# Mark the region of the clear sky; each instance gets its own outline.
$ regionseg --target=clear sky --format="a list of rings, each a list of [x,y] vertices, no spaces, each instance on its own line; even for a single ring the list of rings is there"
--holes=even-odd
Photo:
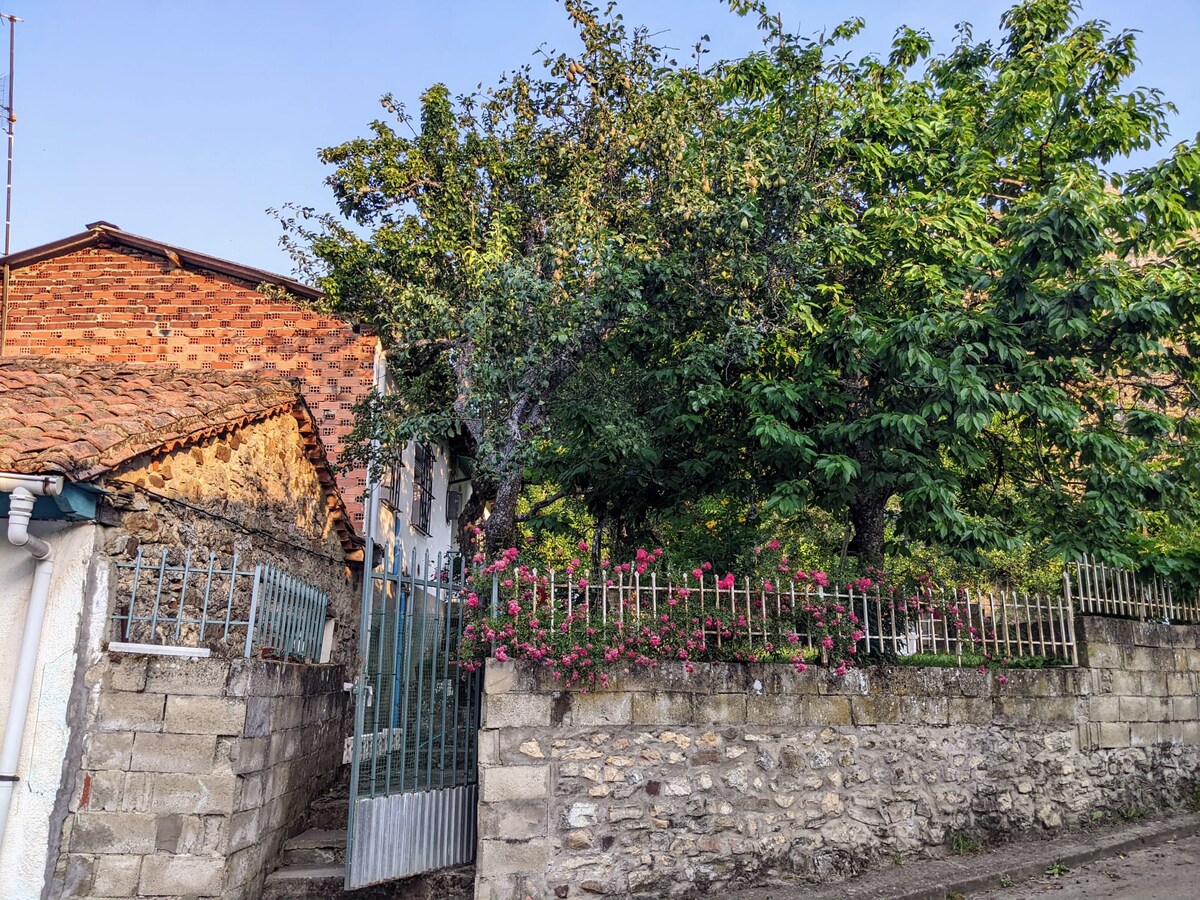
[[[364,133],[369,122],[383,115],[377,99],[388,90],[412,106],[423,88],[439,80],[461,93],[529,59],[540,44],[568,49],[575,38],[555,0],[135,0],[0,0],[0,11],[19,16],[14,106],[17,111],[13,247],[15,251],[81,231],[85,223],[103,219],[139,234],[289,275],[292,263],[278,247],[279,226],[264,210],[291,201],[324,209],[331,205],[316,150]],[[1172,127],[1174,139],[1192,139],[1200,127],[1200,0],[1083,0],[1084,16],[1143,31],[1138,47],[1143,61],[1135,83],[1162,88],[1180,109]],[[775,0],[788,26],[807,33],[828,29],[849,16],[863,15],[868,25],[855,50],[883,51],[900,23],[926,28],[946,48],[958,20],[971,21],[977,37],[992,36],[1007,2],[992,0]],[[751,23],[730,15],[723,0],[626,0],[619,5],[628,22],[646,24],[685,54],[701,33],[712,35],[713,58],[735,56],[760,46]]]

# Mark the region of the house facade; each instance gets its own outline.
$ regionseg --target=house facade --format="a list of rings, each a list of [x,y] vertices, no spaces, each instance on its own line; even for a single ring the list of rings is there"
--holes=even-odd
[[[350,703],[342,685],[353,675],[363,552],[318,435],[318,424],[293,381],[241,373],[25,358],[0,359],[0,514],[7,515],[7,539],[1,543],[0,711],[5,722],[4,789],[0,802],[0,895],[8,897],[177,895],[255,897],[279,846],[341,763]]]
[[[118,364],[159,365],[213,372],[253,372],[297,379],[307,406],[313,411],[321,440],[336,465],[354,424],[354,406],[372,391],[388,391],[388,376],[380,339],[370,331],[321,313],[322,292],[292,279],[124,231],[111,223],[95,222],[80,233],[7,256],[2,262],[4,304],[0,316],[0,356],[36,356]],[[385,488],[373,498],[367,497],[368,473],[360,467],[336,474],[354,528],[384,544],[400,540],[409,558],[423,559],[456,546],[456,515],[469,490],[446,441],[405,448],[402,467],[388,475]]]

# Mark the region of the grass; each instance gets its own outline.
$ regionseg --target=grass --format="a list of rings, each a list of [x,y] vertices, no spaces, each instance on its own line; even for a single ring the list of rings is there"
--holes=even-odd
[[[985,848],[985,843],[977,837],[961,832],[956,832],[951,836],[950,843],[950,849],[952,853],[959,856],[972,855],[982,852]]]

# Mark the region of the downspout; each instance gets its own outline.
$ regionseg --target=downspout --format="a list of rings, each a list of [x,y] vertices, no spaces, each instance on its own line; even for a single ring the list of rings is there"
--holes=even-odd
[[[35,565],[2,746],[0,750],[0,851],[2,851],[14,786],[18,779],[16,772],[20,755],[54,561],[50,545],[45,541],[28,533],[28,527],[37,495],[59,495],[63,484],[61,476],[37,476],[0,474],[0,492],[9,493],[8,541],[15,547],[24,547],[34,559]]]

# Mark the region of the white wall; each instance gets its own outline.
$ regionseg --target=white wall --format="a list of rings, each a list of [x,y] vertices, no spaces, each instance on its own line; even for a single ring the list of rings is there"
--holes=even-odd
[[[394,508],[383,500],[388,492],[386,487],[375,486],[374,495],[366,505],[365,516],[370,517],[374,508],[375,526],[373,530],[375,541],[390,553],[394,542],[402,549],[406,568],[412,568],[415,557],[416,576],[424,575],[425,553],[429,555],[430,567],[435,566],[438,554],[457,549],[457,520],[446,521],[448,492],[452,490],[460,491],[464,505],[470,494],[470,484],[467,479],[452,485],[450,480],[460,477],[460,473],[451,472],[449,447],[443,440],[430,443],[434,451],[433,486],[433,500],[428,535],[412,526],[413,475],[415,471],[416,443],[409,443],[402,455],[401,489],[398,506]],[[375,388],[382,393],[390,391],[393,385],[386,367],[386,358],[381,346],[377,343],[374,372]]]
[[[16,783],[4,843],[0,850],[0,898],[40,898],[46,869],[51,814],[60,785],[62,766],[70,734],[67,722],[67,708],[76,673],[80,622],[85,603],[95,607],[88,646],[97,652],[108,604],[107,569],[97,569],[101,577],[93,586],[92,596],[85,598],[85,583],[98,536],[96,525],[33,522],[29,531],[50,541],[55,562],[30,701]],[[27,550],[13,547],[0,535],[0,721],[6,723],[34,564]],[[7,530],[7,518],[0,518],[0,529]]]
[[[397,535],[404,550],[406,565],[411,566],[410,561],[416,553],[416,575],[423,575],[425,552],[429,554],[431,568],[435,565],[438,554],[457,548],[457,521],[446,521],[448,491],[461,490],[465,499],[469,494],[469,482],[451,485],[450,454],[445,442],[431,443],[434,455],[432,484],[433,494],[429,534],[425,534],[412,525],[413,485],[416,455],[416,444],[411,442],[402,455],[403,466],[399,506],[395,510],[387,503],[380,503],[380,526],[378,534],[379,544],[390,545],[393,533]]]

